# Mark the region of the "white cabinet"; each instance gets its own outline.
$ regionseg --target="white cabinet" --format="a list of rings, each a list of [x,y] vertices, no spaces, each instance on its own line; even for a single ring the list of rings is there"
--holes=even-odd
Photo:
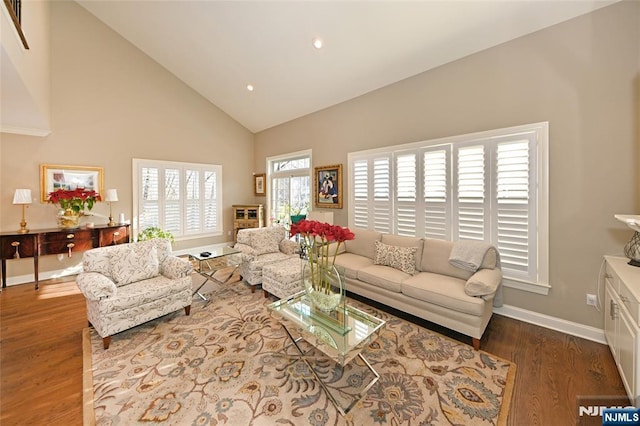
[[[636,405],[640,402],[640,367],[639,363],[640,347],[640,268],[628,265],[626,258],[605,256],[605,288],[604,325],[605,335],[615,360],[627,393],[632,403]]]

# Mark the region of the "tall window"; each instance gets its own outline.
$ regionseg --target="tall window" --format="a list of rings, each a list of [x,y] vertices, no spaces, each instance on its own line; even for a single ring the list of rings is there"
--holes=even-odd
[[[139,231],[151,226],[155,226],[170,232],[177,238],[200,237],[206,235],[221,235],[223,231],[221,190],[222,186],[222,167],[218,165],[197,164],[139,159],[133,159],[134,187],[134,225]]]
[[[311,151],[305,151],[281,156],[268,158],[268,177],[270,184],[270,199],[269,216],[273,222],[289,224],[291,214],[308,213],[311,200],[310,194],[311,182]]]
[[[548,290],[548,195],[547,168],[548,122],[516,127],[349,154],[350,197],[349,210],[349,226],[403,235],[453,240],[463,239],[484,240],[493,243],[500,251],[502,268],[506,278],[519,283],[511,286],[544,293]]]

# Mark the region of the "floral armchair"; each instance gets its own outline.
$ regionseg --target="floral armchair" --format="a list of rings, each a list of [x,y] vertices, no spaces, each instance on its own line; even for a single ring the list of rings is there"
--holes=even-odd
[[[262,270],[264,266],[292,258],[298,257],[299,245],[297,242],[289,240],[288,236],[288,232],[283,226],[272,226],[274,227],[252,228],[239,230],[237,237],[237,242],[234,247],[242,252],[242,262],[239,269],[241,275],[245,281],[252,286],[252,293],[255,289],[255,286],[262,283]]]
[[[75,280],[86,299],[88,320],[103,339],[103,349],[108,349],[112,335],[172,312],[184,308],[185,314],[189,316],[192,297],[192,281],[190,275],[193,269],[190,262],[172,255],[170,242],[165,239],[155,239],[146,241],[98,248],[86,251],[83,256],[83,270]]]

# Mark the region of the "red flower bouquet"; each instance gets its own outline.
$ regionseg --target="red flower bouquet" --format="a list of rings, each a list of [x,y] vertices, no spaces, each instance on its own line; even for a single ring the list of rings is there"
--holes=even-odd
[[[101,196],[96,191],[83,188],[77,188],[74,190],[67,190],[61,189],[48,193],[48,202],[55,204],[59,204],[60,208],[66,211],[70,210],[76,213],[84,211],[85,207],[90,211],[93,207],[95,202],[101,201]]]

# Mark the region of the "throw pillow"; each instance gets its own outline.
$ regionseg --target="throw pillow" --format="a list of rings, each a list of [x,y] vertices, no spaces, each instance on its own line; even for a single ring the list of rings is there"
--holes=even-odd
[[[109,258],[112,276],[118,286],[124,285],[150,278],[159,275],[159,262],[155,245],[133,243],[111,252]]]
[[[388,266],[406,273],[413,275],[416,273],[415,258],[417,247],[401,247],[388,245],[378,241],[375,242],[376,254],[374,260],[374,264]]]

